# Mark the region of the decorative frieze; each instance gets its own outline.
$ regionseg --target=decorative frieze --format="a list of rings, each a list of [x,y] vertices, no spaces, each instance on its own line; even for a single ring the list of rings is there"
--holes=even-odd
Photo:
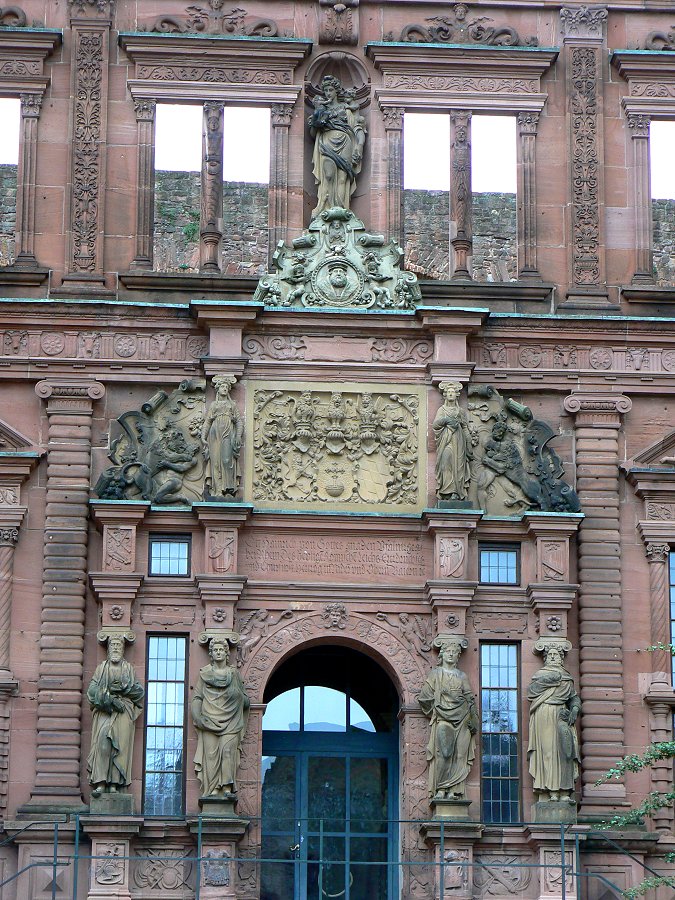
[[[145,334],[136,329],[132,333],[112,330],[97,331],[85,330],[52,331],[35,328],[13,328],[0,331],[0,357],[96,360],[155,361],[180,361],[193,362],[208,354],[208,339],[201,335],[162,331]]]
[[[510,341],[486,341],[472,343],[471,358],[479,367],[520,370],[536,370],[542,372],[552,370],[585,370],[598,372],[649,373],[675,373],[675,348],[655,346],[650,342],[648,346],[634,346],[618,345],[614,346],[549,343],[532,343],[522,344]]]
[[[435,43],[468,44],[503,46],[538,46],[538,39],[533,35],[521,40],[517,30],[508,25],[494,26],[490,17],[482,16],[475,18],[468,18],[470,7],[463,3],[457,3],[444,15],[427,18],[424,24],[409,24],[404,27],[398,40],[419,43]],[[387,36],[391,40],[393,36]]]
[[[247,336],[243,342],[243,349],[252,361],[331,361],[340,362],[349,361],[367,363],[422,365],[427,363],[433,356],[433,342],[427,339],[383,338],[356,338],[336,334],[326,337],[315,335],[260,335]]]
[[[540,87],[538,78],[513,78],[489,76],[402,74],[388,74],[384,76],[384,88],[416,90],[445,91],[468,93],[496,93],[519,94],[534,94],[539,92]]]
[[[163,14],[155,18],[149,25],[140,26],[139,30],[151,32],[181,34],[190,33],[203,34],[272,37],[278,34],[278,26],[274,20],[266,18],[249,18],[245,9],[238,7],[224,7],[222,0],[206,0],[208,6],[193,5],[185,9],[186,16],[178,16],[170,14]]]

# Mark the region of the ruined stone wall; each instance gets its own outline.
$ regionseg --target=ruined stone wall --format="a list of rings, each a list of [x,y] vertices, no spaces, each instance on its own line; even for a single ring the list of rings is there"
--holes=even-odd
[[[654,272],[658,285],[669,286],[675,284],[675,199],[652,199],[654,266]]]
[[[199,265],[200,174],[196,172],[158,171],[155,180],[155,213],[154,252],[155,270],[165,272],[183,272],[198,271]],[[267,272],[268,212],[268,185],[236,182],[224,182],[222,261],[222,274],[233,275],[244,274],[259,275]]]
[[[3,164],[0,167],[0,265],[8,265],[13,261],[15,249],[16,205],[17,175],[17,165]]]

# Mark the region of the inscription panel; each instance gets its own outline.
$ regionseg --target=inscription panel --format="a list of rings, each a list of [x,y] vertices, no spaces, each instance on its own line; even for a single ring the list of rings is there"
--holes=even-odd
[[[382,580],[418,582],[426,580],[431,569],[431,547],[420,537],[372,537],[360,539],[339,536],[279,535],[271,536],[246,533],[242,535],[239,561],[241,574],[253,578],[286,580],[290,577],[311,581],[318,581],[339,576],[343,581],[378,582]]]

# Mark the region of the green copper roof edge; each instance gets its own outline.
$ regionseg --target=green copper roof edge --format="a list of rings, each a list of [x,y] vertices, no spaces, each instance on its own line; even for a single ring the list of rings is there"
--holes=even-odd
[[[58,34],[63,36],[63,29],[59,28],[37,27],[14,26],[10,25],[0,26],[0,32],[14,31],[13,32],[19,31],[22,33],[41,33]]]
[[[582,314],[542,313],[490,312],[490,319],[500,318],[557,320],[574,321],[599,321],[610,322],[614,321],[635,322],[649,321],[658,322],[675,322],[675,317],[643,316],[632,316],[605,314]]]
[[[23,303],[30,304],[65,304],[88,305],[102,305],[115,307],[134,306],[145,307],[190,309],[190,302],[180,303],[172,303],[130,300],[104,299],[93,298],[89,299],[65,298],[42,298],[0,297],[0,304],[19,304]]]
[[[0,458],[30,458],[37,459],[42,455],[38,452],[32,451],[2,451],[0,454]]]

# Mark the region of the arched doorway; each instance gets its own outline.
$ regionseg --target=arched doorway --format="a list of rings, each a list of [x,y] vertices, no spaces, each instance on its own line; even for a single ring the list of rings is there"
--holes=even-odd
[[[370,658],[347,647],[320,645],[297,654],[283,663],[268,682],[264,699],[268,705],[263,721],[262,802],[262,858],[281,861],[261,864],[261,900],[371,900],[397,897],[398,873],[394,864],[398,853],[398,696],[389,678]]]

